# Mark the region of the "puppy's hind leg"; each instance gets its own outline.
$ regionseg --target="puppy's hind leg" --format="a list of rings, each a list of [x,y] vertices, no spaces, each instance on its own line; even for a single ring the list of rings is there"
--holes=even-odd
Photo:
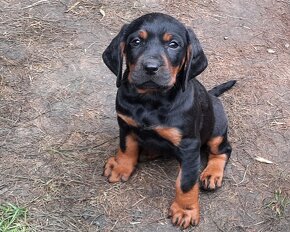
[[[232,149],[227,139],[227,120],[222,104],[218,98],[212,96],[212,100],[213,104],[215,119],[215,125],[212,137],[208,140],[207,144],[209,152],[208,162],[206,167],[203,171],[200,176],[201,186],[204,190],[214,190],[219,187],[221,187],[225,168],[227,162],[230,157]]]

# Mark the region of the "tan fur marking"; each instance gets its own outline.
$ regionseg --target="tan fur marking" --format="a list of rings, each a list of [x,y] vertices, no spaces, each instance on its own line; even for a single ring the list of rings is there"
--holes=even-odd
[[[104,172],[104,176],[108,177],[109,182],[113,183],[116,182],[123,181],[127,181],[133,172],[138,161],[139,151],[139,147],[137,142],[133,135],[128,135],[126,138],[126,149],[124,152],[119,148],[117,155],[114,157],[109,158],[105,166]]]
[[[211,138],[207,143],[208,147],[209,145],[210,151],[211,153],[217,155],[219,154],[219,147],[220,145],[223,141],[224,137],[222,136],[216,136],[218,137]]]
[[[172,143],[176,146],[178,146],[180,144],[182,137],[182,135],[179,129],[175,128],[165,127],[157,127],[153,129],[159,134],[159,135],[165,139],[166,139]]]
[[[222,154],[216,155],[214,154],[210,154],[208,159],[208,163],[206,167],[203,171],[200,176],[200,180],[202,181],[204,186],[209,189],[214,189],[217,187],[221,187],[223,178],[224,170],[228,157],[226,154]]]
[[[127,116],[119,113],[117,113],[118,117],[119,117],[129,125],[135,127],[139,126],[138,125],[135,121],[135,120],[130,117]]]
[[[181,71],[185,63],[186,57],[183,57],[181,65],[179,66],[178,73]]]
[[[144,30],[142,30],[140,31],[139,32],[140,39],[141,37],[144,41],[145,40],[148,38],[148,32]]]
[[[168,33],[164,33],[163,37],[163,41],[168,42],[172,39],[172,35]]]
[[[178,72],[178,67],[173,67],[170,63],[165,55],[162,55],[162,58],[164,62],[166,69],[168,69],[170,73],[171,77],[171,79],[169,83],[167,84],[170,86],[174,85],[176,81],[176,77]]]
[[[137,89],[137,92],[140,94],[149,94],[159,91],[158,89]]]
[[[191,44],[187,47],[186,58],[185,65],[185,69],[191,68],[187,66],[191,65],[190,64],[192,51],[192,45]]]
[[[184,229],[188,227],[190,224],[195,225],[199,224],[200,216],[199,210],[200,212],[199,203],[199,184],[197,183],[193,186],[191,190],[185,193],[182,191],[181,186],[181,176],[182,170],[180,170],[179,174],[176,181],[176,195],[175,199],[170,208],[169,212],[169,216],[171,216],[173,224],[175,224],[184,228]]]
[[[165,64],[165,67],[170,71],[171,79],[169,84],[170,86],[175,84],[177,75],[181,70],[185,61],[185,57],[184,57],[180,66],[175,66],[177,67],[172,66],[165,55],[162,55],[163,60]]]
[[[175,84],[177,75],[179,71],[179,66],[176,67],[170,66],[171,80],[170,85],[174,85]]]

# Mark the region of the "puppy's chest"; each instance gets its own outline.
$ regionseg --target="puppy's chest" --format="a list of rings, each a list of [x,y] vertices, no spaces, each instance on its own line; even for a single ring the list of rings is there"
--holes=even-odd
[[[122,119],[126,124],[130,126],[133,131],[138,137],[141,141],[145,143],[149,143],[157,140],[161,138],[167,141],[176,146],[178,146],[182,138],[182,134],[176,122],[175,124],[173,119],[172,121],[172,117],[166,109],[161,107],[157,109],[151,109],[149,110],[141,106],[140,107],[136,106],[135,108],[131,110],[130,114],[126,115],[118,112],[118,117]]]

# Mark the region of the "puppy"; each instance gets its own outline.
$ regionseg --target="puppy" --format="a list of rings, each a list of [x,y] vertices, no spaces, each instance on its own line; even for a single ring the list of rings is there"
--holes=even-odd
[[[232,150],[227,138],[227,119],[221,102],[217,97],[234,85],[236,81],[230,81],[214,88],[208,92],[195,78],[207,67],[207,59],[194,32],[172,17],[161,13],[151,13],[138,18],[131,23],[125,25],[103,53],[103,60],[108,67],[117,77],[117,84],[118,90],[116,100],[117,118],[120,130],[120,142],[118,151],[116,156],[109,158],[104,168],[104,176],[108,177],[109,182],[127,181],[136,167],[141,150],[146,150],[149,154],[156,153],[165,153],[175,157],[181,165],[176,182],[176,195],[169,211],[173,224],[186,228],[191,225],[196,225],[200,222],[199,209],[199,181],[204,189],[213,190],[221,186],[225,166],[230,156]],[[199,176],[201,149],[207,147],[208,155],[208,164]],[[123,61],[125,61],[126,68],[123,73]]]

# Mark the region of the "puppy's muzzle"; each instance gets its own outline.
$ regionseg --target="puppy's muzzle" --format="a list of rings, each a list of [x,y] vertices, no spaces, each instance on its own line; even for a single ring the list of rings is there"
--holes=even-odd
[[[151,75],[153,75],[157,74],[157,73],[162,65],[162,64],[159,60],[155,59],[146,59],[143,63],[143,68],[146,74]]]

